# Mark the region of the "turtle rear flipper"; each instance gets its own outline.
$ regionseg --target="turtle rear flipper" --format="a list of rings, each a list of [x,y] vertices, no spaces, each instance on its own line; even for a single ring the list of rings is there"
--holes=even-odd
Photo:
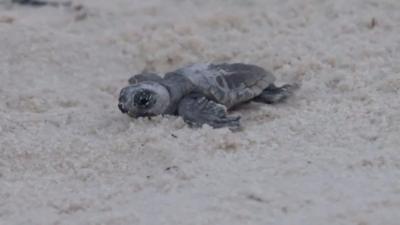
[[[289,97],[293,95],[295,90],[299,88],[299,84],[290,84],[292,85],[287,84],[280,87],[276,87],[274,84],[270,84],[267,88],[263,90],[263,91],[260,95],[253,99],[253,100],[257,102],[261,102],[269,104],[273,104],[282,102],[286,100]]]
[[[240,128],[240,117],[230,116],[226,116],[226,108],[222,105],[208,99],[200,94],[191,94],[182,99],[179,105],[178,113],[184,120],[188,124],[193,127],[200,127],[204,124],[207,124],[214,128],[218,128],[227,127],[233,130],[236,130]]]

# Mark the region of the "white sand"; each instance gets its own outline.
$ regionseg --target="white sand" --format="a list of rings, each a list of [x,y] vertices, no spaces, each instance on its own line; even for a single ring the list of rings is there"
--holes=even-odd
[[[400,0],[337,0],[333,1],[311,0],[220,0],[149,0],[86,0],[78,2],[85,5],[88,13],[86,18],[71,10],[61,9],[0,6],[0,225],[19,224],[141,224],[145,225],[178,224],[186,225],[231,224],[312,224],[398,225],[400,217]],[[129,76],[147,67],[166,72],[188,63],[207,62],[244,62],[258,64],[274,72],[280,83],[299,81],[303,84],[296,97],[284,104],[273,106],[252,103],[235,112],[243,116],[244,132],[232,133],[225,129],[213,130],[208,127],[196,130],[190,129],[177,117],[133,120],[120,113],[116,106],[119,89],[126,85]]]

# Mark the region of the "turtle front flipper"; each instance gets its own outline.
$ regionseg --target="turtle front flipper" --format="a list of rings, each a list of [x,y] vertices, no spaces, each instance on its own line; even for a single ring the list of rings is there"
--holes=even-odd
[[[128,80],[130,85],[132,85],[145,81],[151,81],[158,82],[162,80],[162,78],[158,75],[154,73],[149,73],[145,72],[140,74],[134,75]]]
[[[227,127],[233,130],[236,130],[240,128],[240,117],[236,116],[227,116],[226,112],[226,108],[224,106],[206,98],[206,97],[200,94],[191,94],[182,99],[180,103],[179,102],[178,114],[183,117],[184,121],[193,127],[200,127],[204,124],[207,124],[214,128],[218,128]]]
[[[259,102],[267,103],[268,104],[272,104],[279,103],[284,101],[289,97],[293,95],[295,90],[299,89],[299,85],[297,84],[287,84],[280,87],[276,87],[274,84],[270,84],[267,88],[263,90],[263,91],[260,95],[253,99],[254,101]]]

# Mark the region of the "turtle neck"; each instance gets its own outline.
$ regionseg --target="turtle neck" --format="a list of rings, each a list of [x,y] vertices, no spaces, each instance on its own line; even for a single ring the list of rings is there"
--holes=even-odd
[[[170,95],[170,105],[166,111],[165,114],[175,114],[177,113],[177,109],[179,102],[181,99],[192,91],[194,87],[190,80],[178,73],[172,72],[170,72],[165,75],[163,80],[160,83],[167,88],[168,91]]]

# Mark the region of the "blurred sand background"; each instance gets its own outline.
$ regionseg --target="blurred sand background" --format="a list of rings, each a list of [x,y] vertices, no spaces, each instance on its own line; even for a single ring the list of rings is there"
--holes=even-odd
[[[220,0],[112,0],[77,0],[74,4],[83,4],[83,9],[45,7],[38,8],[0,4],[0,225],[25,224],[141,224],[145,225],[178,224],[187,225],[230,224],[314,224],[397,225],[400,217],[400,0]],[[163,73],[193,62],[241,62],[257,64],[274,72],[280,83],[298,81],[303,84],[296,96],[284,104],[272,106],[253,103],[242,107],[233,113],[242,114],[243,132],[232,133],[226,129],[214,130],[209,127],[194,130],[187,127],[180,118],[170,116],[135,120],[121,114],[116,106],[119,90],[126,84],[129,76],[147,68]]]

